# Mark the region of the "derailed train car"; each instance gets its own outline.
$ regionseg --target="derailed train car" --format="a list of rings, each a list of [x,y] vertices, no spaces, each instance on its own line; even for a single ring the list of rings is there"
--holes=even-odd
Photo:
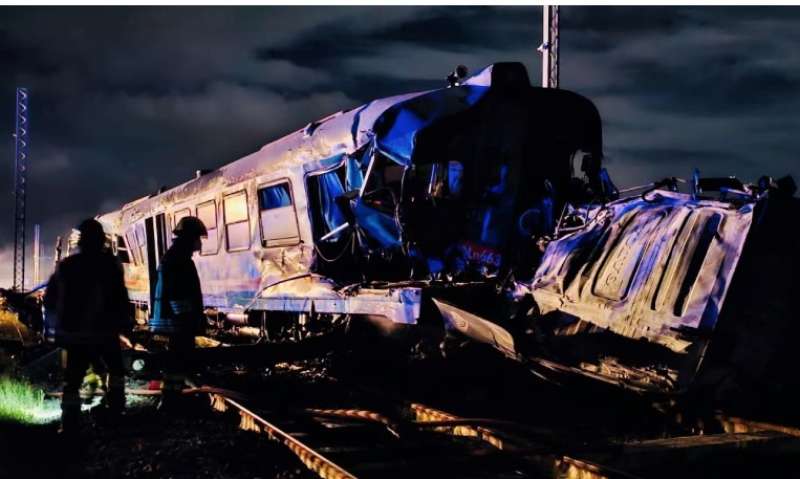
[[[599,114],[591,101],[571,92],[532,87],[521,63],[494,64],[456,86],[383,99],[319,120],[241,159],[175,187],[126,204],[119,210],[101,216],[123,261],[131,297],[143,311],[147,311],[159,261],[170,242],[170,230],[183,215],[197,215],[210,232],[195,260],[201,280],[205,304],[232,323],[256,325],[286,322],[306,329],[333,317],[366,318],[395,325],[417,325],[430,290],[480,287],[510,268],[533,271],[529,230],[546,230],[553,221],[553,212],[567,199],[593,195],[590,189],[602,188],[602,134]],[[581,168],[587,181],[577,179],[575,169]],[[527,222],[521,232],[518,220],[524,213]]]
[[[685,392],[700,378],[720,390],[720,384],[742,384],[741,378],[777,377],[789,348],[786,338],[796,333],[791,310],[778,305],[779,315],[763,316],[765,302],[783,305],[798,292],[788,272],[797,265],[797,255],[775,230],[798,211],[794,193],[770,184],[725,186],[722,198],[657,189],[622,200],[600,164],[603,155],[601,118],[591,101],[568,91],[532,87],[522,64],[494,64],[456,86],[383,99],[316,121],[248,156],[175,187],[135,201],[101,217],[124,266],[132,300],[146,314],[159,261],[170,242],[170,230],[183,215],[196,215],[207,225],[209,236],[195,260],[203,287],[204,302],[218,325],[275,339],[288,332],[293,338],[337,324],[369,321],[385,331],[426,330],[425,336],[463,335],[490,344],[511,358],[529,363],[540,375],[579,375],[640,391]]]

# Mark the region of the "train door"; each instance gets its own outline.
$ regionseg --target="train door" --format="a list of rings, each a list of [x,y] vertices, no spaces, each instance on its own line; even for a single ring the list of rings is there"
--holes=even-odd
[[[166,219],[166,215],[163,213],[155,216],[156,238],[157,257],[159,265],[165,253],[168,246],[167,224]]]
[[[150,292],[150,306],[149,311],[152,316],[155,289],[157,278],[157,272],[161,259],[166,251],[167,246],[166,233],[166,221],[165,214],[162,213],[145,219],[146,244],[147,252],[147,263]]]

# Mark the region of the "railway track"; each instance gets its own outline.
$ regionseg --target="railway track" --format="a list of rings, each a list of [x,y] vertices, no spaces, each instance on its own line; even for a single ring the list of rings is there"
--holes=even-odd
[[[619,398],[581,397],[562,387],[549,393],[512,375],[501,380],[515,387],[477,401],[466,391],[497,390],[498,385],[464,364],[439,370],[414,369],[407,384],[401,376],[390,376],[387,367],[365,372],[352,369],[354,364],[347,363],[348,375],[332,374],[326,366],[285,363],[278,368],[273,361],[269,378],[238,381],[239,369],[208,369],[192,393],[208,396],[208,405],[243,429],[283,444],[311,471],[322,478],[435,476],[452,477],[553,477],[566,479],[692,477],[748,472],[778,471],[777,477],[800,468],[800,429],[721,415],[698,432],[661,425],[649,429],[629,422],[622,427],[607,429],[609,416],[614,422],[631,404],[617,402]],[[479,364],[493,377],[508,374],[500,364]],[[589,418],[601,424],[587,435],[581,423]],[[471,371],[470,375],[448,382],[444,381],[452,371]],[[418,385],[433,378],[442,383],[427,391]],[[624,415],[643,422],[642,409],[630,410]],[[515,397],[526,409],[506,412]],[[456,384],[472,384],[467,389],[452,389]],[[271,350],[271,357],[286,357]],[[450,407],[459,410],[461,414],[449,412]],[[425,404],[432,400],[436,407]]]
[[[382,375],[352,374],[349,380],[319,364],[275,366],[275,359],[304,357],[275,349],[214,350],[221,363],[251,350],[247,357],[271,363],[271,378],[249,383],[237,383],[234,372],[214,366],[204,373],[202,386],[192,385],[188,393],[207,396],[209,406],[242,429],[283,444],[310,471],[323,478],[435,476],[450,477],[548,477],[570,479],[700,477],[793,477],[800,466],[800,428],[720,413],[699,432],[654,430],[627,436],[615,431],[599,441],[587,441],[581,430],[570,436],[552,425],[583,411],[578,420],[566,421],[568,429],[588,417],[583,410],[593,403],[604,403],[590,412],[596,417],[613,416],[616,399],[603,399],[591,393],[588,399],[570,388],[558,388],[552,398],[515,375],[503,380],[516,386],[499,396],[489,396],[468,406],[465,391],[453,390],[454,383],[445,381],[448,371],[470,371],[470,375],[455,380],[481,392],[498,386],[463,364],[435,370],[414,369],[407,384],[379,368]],[[502,413],[516,394],[528,407],[524,413]],[[421,394],[419,384],[434,378],[437,385],[432,394]],[[497,363],[485,367],[493,377],[508,374]],[[279,381],[282,374],[296,382],[296,390]],[[127,391],[132,394],[152,395],[158,392],[141,389]],[[641,411],[631,411],[627,415],[641,420]],[[582,400],[566,403],[568,397],[578,397]],[[279,398],[265,403],[265,397]],[[412,392],[406,384],[416,385]]]
[[[552,428],[552,417],[567,418],[574,409],[574,403],[557,409],[540,394],[538,402],[532,402],[524,425],[502,414],[503,401],[488,402],[483,409],[467,408],[493,417],[465,417],[419,401],[409,401],[405,396],[416,397],[416,393],[395,394],[320,372],[315,380],[307,375],[312,369],[288,364],[284,373],[259,381],[237,382],[233,373],[223,370],[220,376],[203,376],[203,382],[191,384],[186,393],[208,397],[208,406],[240,428],[286,446],[308,470],[323,478],[419,477],[495,477],[504,478],[545,477],[569,479],[761,476],[790,477],[800,466],[800,427],[719,414],[698,433],[653,431],[649,434],[590,441],[581,432],[569,435]],[[448,396],[444,408],[463,405],[466,397],[455,401]],[[128,393],[152,395],[158,392],[139,388]],[[291,376],[296,389],[279,380]],[[560,394],[566,397],[570,392],[562,389]]]
[[[278,414],[262,410],[246,398],[234,392],[204,387],[196,390],[208,395],[210,408],[237,419],[240,428],[282,443],[309,469],[323,478],[409,477],[414,476],[525,478],[538,476],[529,464],[503,448],[504,439],[485,427],[475,423],[487,422],[459,418],[419,404],[413,404],[406,412],[411,419],[399,419],[380,412],[361,409],[341,409],[307,408]]]
[[[542,429],[505,420],[463,417],[420,403],[382,397],[375,401],[380,392],[359,390],[358,397],[374,396],[367,401],[373,407],[365,407],[363,402],[355,407],[285,407],[264,406],[258,398],[230,390],[202,387],[192,391],[207,395],[209,406],[246,430],[284,444],[312,472],[322,478],[417,477],[546,477],[564,479],[585,479],[694,477],[741,472],[748,474],[764,472],[780,476],[799,467],[800,429],[728,416],[718,415],[716,424],[706,429],[715,433],[667,436],[586,444],[573,437],[565,438]]]

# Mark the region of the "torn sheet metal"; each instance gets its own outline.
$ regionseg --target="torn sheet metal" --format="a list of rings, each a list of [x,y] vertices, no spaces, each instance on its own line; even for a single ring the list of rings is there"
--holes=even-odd
[[[462,87],[446,89],[418,98],[413,98],[392,106],[381,116],[375,126],[378,149],[390,159],[404,166],[410,166],[415,146],[415,139],[417,133],[442,118],[465,110],[478,102],[489,90],[489,85],[476,85],[466,82]],[[486,68],[491,71],[492,67]]]
[[[753,203],[741,204],[695,199],[688,195],[659,190],[642,196],[620,200],[598,209],[586,225],[550,243],[531,285],[533,297],[539,309],[538,327],[552,335],[565,361],[587,373],[646,388],[669,390],[686,386],[696,371],[714,329],[753,220]]]
[[[447,327],[457,331],[473,340],[491,345],[502,352],[507,356],[513,359],[518,358],[515,348],[513,336],[508,331],[501,327],[474,314],[435,298],[433,298],[433,302],[439,311]]]
[[[636,339],[643,338],[664,345],[676,352],[684,351],[690,342],[682,338],[688,330],[710,333],[715,324],[752,221],[753,204],[737,207],[731,204],[704,200],[693,200],[687,195],[659,190],[645,198],[624,199],[608,205],[585,228],[554,241],[548,246],[531,288],[542,315],[557,310],[621,335]]]

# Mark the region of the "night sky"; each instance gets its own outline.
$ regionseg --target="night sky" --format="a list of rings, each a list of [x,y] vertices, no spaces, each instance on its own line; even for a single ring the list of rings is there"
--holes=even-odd
[[[196,169],[222,166],[326,114],[356,106],[378,97],[445,86],[444,77],[459,63],[474,71],[497,61],[523,61],[536,85],[540,79],[541,7],[265,7],[198,7],[54,7],[0,8],[0,131],[6,132],[0,145],[0,287],[10,286],[13,224],[13,131],[15,86],[31,88],[31,150],[28,195],[28,239],[35,223],[41,223],[46,256],[51,256],[55,238],[84,217],[117,208],[123,203],[190,178]],[[689,176],[695,166],[707,175],[733,175],[752,181],[763,175],[800,177],[800,7],[765,8],[723,7],[561,7],[561,86],[593,99],[603,116],[606,164],[618,187],[631,186],[666,176]]]

